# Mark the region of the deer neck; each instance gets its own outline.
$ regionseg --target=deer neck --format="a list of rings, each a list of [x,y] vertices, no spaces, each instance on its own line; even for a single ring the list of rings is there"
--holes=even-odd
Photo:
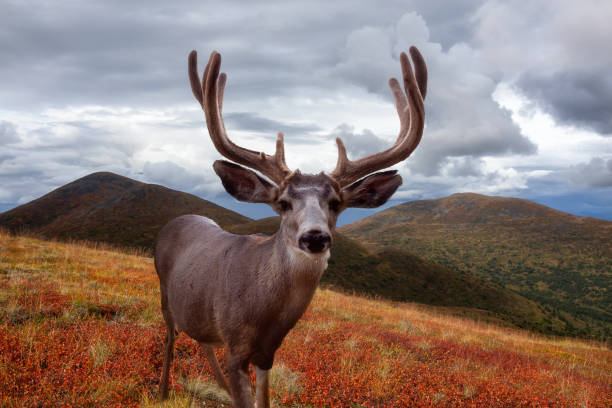
[[[320,254],[309,254],[290,244],[287,236],[282,228],[271,238],[271,253],[268,259],[268,264],[265,269],[273,275],[268,277],[275,281],[280,283],[291,291],[294,290],[314,292],[324,271],[327,268],[330,251],[328,250]]]

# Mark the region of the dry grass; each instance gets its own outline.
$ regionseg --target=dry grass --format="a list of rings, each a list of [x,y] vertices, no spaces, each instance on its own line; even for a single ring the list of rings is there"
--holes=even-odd
[[[604,344],[563,338],[548,338],[521,331],[450,316],[418,304],[401,304],[352,296],[325,289],[317,291],[310,308],[279,349],[271,379],[275,406],[315,407],[388,406],[453,406],[609,407],[612,403],[612,353]],[[157,396],[164,331],[159,310],[158,283],[150,258],[87,245],[59,243],[6,234],[0,230],[0,384],[0,407],[79,405],[167,407],[226,406],[227,400],[212,383],[211,373],[196,343],[182,335],[178,337],[176,359],[172,370],[171,399],[158,405]]]

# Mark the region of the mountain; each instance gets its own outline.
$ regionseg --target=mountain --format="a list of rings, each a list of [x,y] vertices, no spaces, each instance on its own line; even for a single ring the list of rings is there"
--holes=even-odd
[[[246,222],[249,218],[192,195],[157,185],[140,182],[108,172],[100,172],[91,174],[59,188],[35,200],[0,214],[0,225],[14,232],[28,231],[47,238],[87,240],[107,242],[119,246],[152,248],[156,233],[171,219],[182,214],[197,214],[204,215],[213,219],[222,226]]]
[[[463,193],[440,199],[414,201],[393,207],[339,229],[346,236],[357,239],[369,248],[405,250],[415,253],[427,260],[467,274],[488,280],[546,306],[555,318],[563,321],[568,333],[609,339],[612,331],[612,222],[588,217],[581,217],[555,210],[523,199],[485,196],[471,193]]]
[[[386,248],[379,251],[371,251],[356,240],[341,233],[335,233],[328,268],[323,275],[321,284],[328,285],[347,291],[384,297],[391,300],[416,302],[443,307],[446,313],[469,316],[475,319],[511,325],[547,333],[563,334],[564,324],[553,316],[542,306],[492,282],[427,261],[409,252],[392,248]],[[228,227],[228,231],[239,234],[251,234],[260,233],[271,235],[279,229],[280,217],[271,217]]]
[[[350,225],[335,235],[329,267],[323,277],[323,283],[348,291],[384,297],[392,300],[418,302],[445,308],[451,313],[471,316],[481,320],[500,322],[547,333],[566,334],[566,319],[573,328],[576,322],[515,292],[502,281],[447,265],[439,265],[440,259],[428,259],[422,249],[399,246],[390,241],[374,246],[374,240],[359,234],[352,236]],[[94,173],[57,189],[42,197],[0,215],[0,225],[14,232],[29,231],[39,236],[64,240],[71,239],[107,242],[119,247],[141,247],[152,249],[157,232],[169,220],[179,215],[191,213],[208,216],[230,231],[241,234],[264,233],[270,235],[277,231],[280,218],[274,217],[255,221],[192,195],[173,190],[157,185],[146,184],[110,173]],[[380,222],[385,230],[393,230],[396,222],[383,217]],[[359,221],[356,226],[367,224]]]

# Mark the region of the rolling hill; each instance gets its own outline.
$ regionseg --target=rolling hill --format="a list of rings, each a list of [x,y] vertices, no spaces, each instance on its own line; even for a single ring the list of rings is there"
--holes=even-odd
[[[530,300],[508,287],[504,287],[505,282],[455,267],[449,260],[423,257],[427,252],[420,247],[413,248],[399,245],[393,239],[376,244],[368,233],[353,234],[353,227],[369,225],[368,221],[361,221],[352,226],[344,227],[336,234],[328,269],[323,277],[323,283],[350,292],[362,293],[398,301],[410,301],[438,306],[455,315],[468,315],[481,320],[499,322],[551,334],[566,334],[582,323],[565,314],[559,313],[553,306],[543,307],[537,298]],[[140,247],[152,250],[156,233],[170,219],[183,214],[200,214],[212,218],[224,228],[239,234],[262,233],[272,235],[279,227],[279,218],[275,217],[255,221],[192,195],[173,190],[157,185],[146,184],[110,173],[94,173],[59,188],[42,197],[0,215],[0,225],[13,232],[28,231],[38,236],[63,240],[71,239],[106,242],[118,247]],[[402,219],[388,218],[384,215],[379,223],[388,235],[388,230],[404,232]],[[466,225],[476,225],[473,219],[465,221]],[[423,221],[432,215],[423,215]]]
[[[59,188],[35,200],[0,214],[0,225],[13,232],[28,232],[47,238],[84,240],[105,242],[119,246],[152,248],[156,233],[171,219],[182,214],[197,214],[204,215],[213,219],[222,226],[246,222],[249,218],[192,195],[157,185],[140,182],[108,172],[100,172],[91,174]]]
[[[339,229],[342,234],[360,241],[369,248],[379,250],[405,250],[415,253],[427,260],[495,283],[544,305],[555,318],[564,322],[566,333],[591,336],[609,340],[612,332],[612,222],[588,217],[581,217],[559,211],[523,199],[484,196],[465,192],[441,199],[414,201],[393,207]]]
[[[323,275],[322,283],[346,291],[383,297],[391,300],[416,302],[440,307],[449,314],[470,316],[474,319],[511,325],[551,334],[564,334],[565,324],[553,316],[551,312],[540,305],[512,291],[503,288],[495,283],[427,261],[409,252],[392,248],[386,248],[380,251],[372,251],[362,245],[356,240],[348,237],[341,233],[335,233],[328,268]],[[270,235],[279,229],[280,217],[272,217],[228,227],[229,231],[239,234],[248,234],[261,233]]]

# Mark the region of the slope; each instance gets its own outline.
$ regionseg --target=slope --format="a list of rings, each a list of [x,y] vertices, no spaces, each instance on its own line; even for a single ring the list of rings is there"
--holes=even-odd
[[[322,283],[347,291],[383,297],[391,300],[416,302],[443,307],[449,313],[464,315],[483,320],[508,324],[541,332],[561,334],[564,327],[563,323],[551,316],[542,306],[496,284],[471,275],[453,270],[422,259],[406,251],[388,248],[374,254],[354,240],[341,233],[335,233],[328,268],[322,278]],[[229,227],[229,231],[240,234],[249,234],[260,233],[271,235],[279,229],[279,217],[272,217]]]
[[[341,232],[352,238],[360,240],[371,248],[392,248],[412,251],[432,262],[494,282],[547,306],[554,317],[564,322],[567,333],[609,339],[612,328],[612,222],[586,217],[579,217],[522,199],[487,196],[465,193],[435,200],[424,200],[409,202],[386,210],[341,228]]]
[[[192,195],[157,185],[147,184],[111,173],[93,173],[59,188],[38,199],[1,214],[0,225],[14,232],[27,231],[48,238],[88,240],[105,242],[120,246],[152,248],[155,236],[159,229],[172,218],[185,214],[200,214],[211,218],[223,226],[249,221],[249,218]]]
[[[272,406],[333,407],[477,407],[604,408],[612,405],[612,352],[602,344],[571,339],[551,339],[529,333],[453,317],[421,305],[401,304],[346,295],[326,289],[317,291],[308,310],[277,351],[271,374]],[[150,258],[113,251],[10,235],[0,229],[0,405],[8,407],[69,406],[159,407],[158,394],[165,330],[160,310],[159,283]],[[170,399],[164,406],[181,407],[194,406],[227,407],[228,396],[213,385],[212,373],[198,344],[182,333],[178,337],[172,370]],[[217,351],[223,366],[224,350]]]

